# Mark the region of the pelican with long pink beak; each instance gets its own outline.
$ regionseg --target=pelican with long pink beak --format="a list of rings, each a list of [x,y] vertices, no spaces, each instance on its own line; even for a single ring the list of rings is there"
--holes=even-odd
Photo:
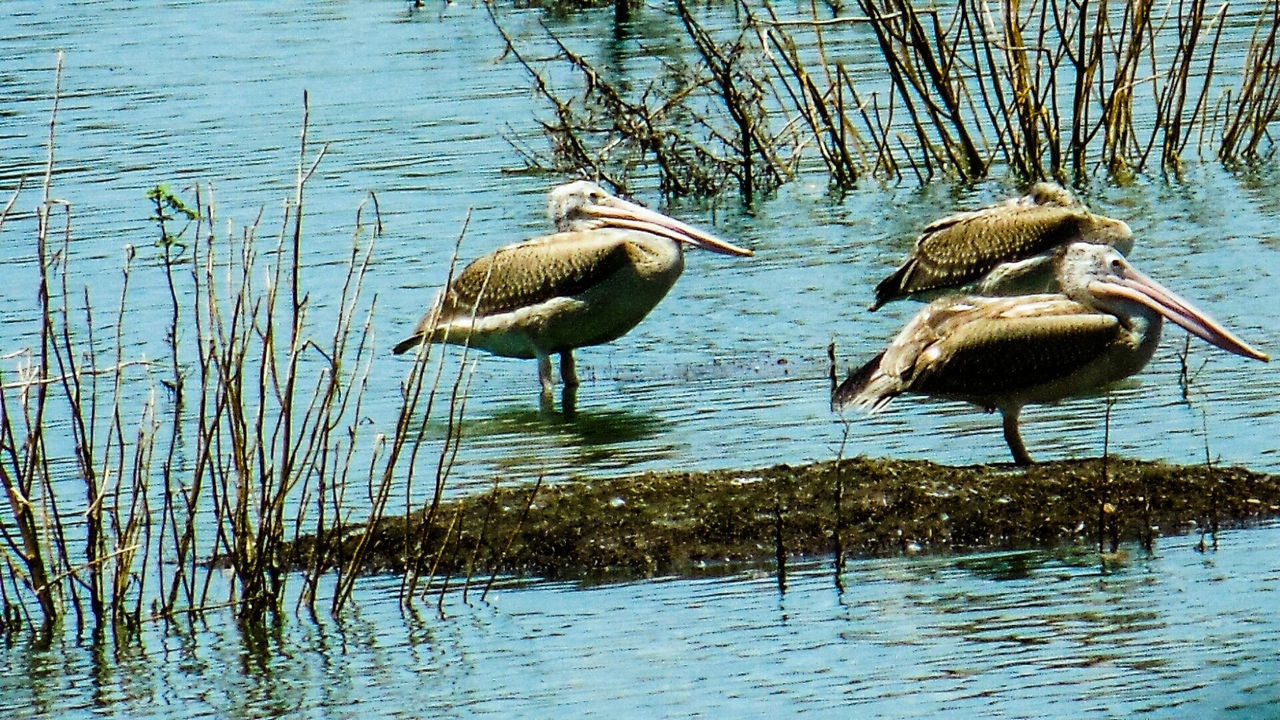
[[[577,348],[611,342],[635,327],[664,298],[684,269],[684,245],[729,255],[752,256],[751,252],[648,208],[613,196],[594,183],[579,180],[553,189],[548,198],[548,212],[558,232],[509,245],[470,263],[441,293],[410,335],[393,349],[398,355],[425,343],[449,343],[482,349],[499,356],[537,359],[543,396],[548,399],[554,386],[550,356],[559,353],[561,377],[567,389],[579,385],[572,352]]]
[[[833,392],[832,403],[837,410],[851,405],[876,413],[902,392],[966,401],[1003,414],[1004,437],[1018,465],[1032,463],[1017,426],[1020,411],[1027,403],[1047,403],[1086,393],[1139,372],[1147,364],[1159,342],[1164,318],[1216,347],[1249,358],[1269,362],[1269,356],[1244,342],[1203,312],[1134,268],[1114,247],[1074,242],[1055,253],[1056,275],[1063,293],[999,297],[957,296],[935,300],[912,318],[881,354],[854,372]]]

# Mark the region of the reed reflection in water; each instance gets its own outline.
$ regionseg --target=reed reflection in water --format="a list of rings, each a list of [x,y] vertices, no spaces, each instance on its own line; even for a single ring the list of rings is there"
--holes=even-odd
[[[844,572],[844,594],[835,589],[828,560],[794,567],[784,596],[769,571],[591,586],[562,583],[506,583],[481,603],[474,591],[465,605],[458,589],[447,595],[441,615],[428,606],[406,615],[399,610],[397,578],[371,579],[349,617],[251,631],[224,623],[200,624],[188,632],[161,632],[151,625],[137,644],[110,650],[89,640],[32,651],[11,645],[0,651],[0,709],[10,718],[87,715],[96,708],[131,717],[264,716],[276,714],[469,717],[478,715],[553,716],[754,716],[808,712],[825,715],[897,718],[956,716],[1059,717],[1267,717],[1280,699],[1280,620],[1272,611],[1280,583],[1280,525],[1222,533],[1217,553],[1196,553],[1196,535],[1162,540],[1151,558],[1134,545],[1122,548],[1128,559],[1100,574],[1094,553],[1083,550],[1014,552],[955,558],[902,558],[852,562]]]

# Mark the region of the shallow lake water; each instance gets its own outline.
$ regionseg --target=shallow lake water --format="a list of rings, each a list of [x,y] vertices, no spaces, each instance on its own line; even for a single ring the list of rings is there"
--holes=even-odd
[[[339,623],[294,622],[274,636],[248,637],[217,617],[191,635],[150,635],[142,651],[102,658],[89,645],[65,644],[43,653],[21,644],[4,648],[0,706],[18,712],[257,716],[302,705],[315,715],[379,714],[592,713],[635,707],[637,716],[862,707],[906,718],[961,707],[1013,716],[1085,713],[1183,715],[1276,699],[1273,623],[1276,530],[1230,532],[1226,551],[1202,557],[1175,540],[1112,575],[1038,555],[857,564],[841,597],[821,566],[793,576],[790,592],[780,598],[768,577],[731,577],[585,588],[537,583],[498,590],[485,603],[406,621],[395,607],[393,580],[358,590],[359,617]],[[0,287],[0,363],[36,340],[35,222],[58,50],[65,52],[53,193],[71,206],[73,282],[89,287],[94,306],[116,308],[125,247],[139,250],[126,342],[135,356],[161,357],[164,290],[146,190],[211,183],[222,220],[236,232],[262,214],[260,235],[272,242],[293,185],[304,90],[310,101],[310,139],[329,148],[308,188],[303,262],[320,316],[343,275],[359,204],[375,192],[385,229],[375,246],[365,295],[378,298],[371,325],[376,345],[387,349],[409,331],[442,281],[465,218],[464,260],[546,230],[543,193],[562,179],[526,173],[510,140],[537,145],[544,108],[478,2],[431,3],[419,13],[398,2],[112,2],[53,4],[16,0],[0,9],[0,201],[25,184],[0,239],[6,279]],[[922,224],[959,208],[986,204],[1015,191],[996,180],[969,187],[868,184],[841,196],[819,175],[792,182],[747,212],[732,198],[670,204],[663,209],[757,252],[750,260],[690,252],[684,276],[658,308],[624,339],[577,353],[583,381],[575,418],[539,412],[533,362],[479,357],[449,492],[486,488],[493,482],[554,481],[654,470],[747,467],[828,459],[839,453],[846,426],[828,409],[826,345],[835,340],[843,368],[871,357],[918,307],[904,302],[866,313],[874,283],[902,259]],[[1233,173],[1194,163],[1180,182],[1149,177],[1119,188],[1098,181],[1082,193],[1095,211],[1125,219],[1136,231],[1135,264],[1273,355],[1280,346],[1280,172],[1272,165]],[[1280,472],[1280,380],[1272,368],[1192,343],[1190,365],[1200,369],[1188,404],[1177,383],[1183,333],[1174,327],[1146,370],[1114,390],[1109,448],[1122,455],[1179,462],[1218,461]],[[965,405],[905,398],[875,418],[851,417],[846,453],[966,464],[1007,460],[997,418]],[[611,72],[643,79],[682,31],[666,13],[648,7],[618,33],[609,9],[558,16],[506,7],[503,24],[519,40],[546,51],[542,22]],[[1094,396],[1025,411],[1024,435],[1032,454],[1048,460],[1101,453],[1105,399]],[[374,363],[365,411],[374,425],[391,426],[409,362],[386,351]],[[1026,566],[1020,577],[993,579],[991,566]],[[661,206],[652,184],[637,199]]]
[[[0,649],[0,708],[8,718],[108,715],[124,717],[764,717],[807,713],[822,717],[1271,717],[1280,698],[1280,621],[1274,611],[1280,579],[1280,525],[1220,533],[1218,552],[1197,553],[1195,536],[1162,540],[1155,556],[1126,546],[1127,560],[1103,573],[1093,552],[1018,552],[954,558],[901,558],[850,563],[843,576],[845,592],[837,591],[828,562],[792,568],[785,596],[769,571],[693,579],[662,579],[591,587],[546,583],[498,587],[482,602],[474,589],[466,605],[457,591],[447,596],[441,614],[433,602],[402,614],[395,577],[364,584],[358,605],[340,621],[290,621],[278,630],[244,631],[232,623],[200,623],[190,633],[147,630],[137,646],[114,650],[67,642],[46,650]]]

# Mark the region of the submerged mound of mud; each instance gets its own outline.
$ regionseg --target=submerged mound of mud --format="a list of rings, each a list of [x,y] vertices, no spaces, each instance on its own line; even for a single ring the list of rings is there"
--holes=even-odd
[[[436,575],[501,573],[549,578],[616,578],[690,573],[777,557],[840,553],[848,557],[1046,547],[1069,543],[1113,542],[1241,525],[1280,514],[1280,478],[1243,469],[1191,466],[1112,459],[1053,462],[1021,469],[993,466],[952,467],[926,462],[856,458],[795,467],[783,465],[758,470],[654,473],[616,479],[512,487],[440,504],[436,511],[383,519],[370,526],[350,526],[338,537],[303,537],[290,546],[290,561],[301,566],[348,564],[354,556],[366,572],[415,570]]]

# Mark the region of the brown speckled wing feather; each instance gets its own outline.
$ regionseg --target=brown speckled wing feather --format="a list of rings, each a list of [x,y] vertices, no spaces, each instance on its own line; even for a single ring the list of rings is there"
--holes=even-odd
[[[959,314],[951,316],[939,330],[939,338],[916,354],[915,373],[908,382],[908,388],[916,392],[959,395],[1001,393],[1068,377],[1103,353],[1106,347],[1118,339],[1120,327],[1117,317],[1098,313],[1064,298],[1054,302],[1054,311],[1031,314],[1026,307],[1015,309],[1012,314],[1002,313],[966,318]]]
[[[502,248],[469,264],[454,280],[445,296],[441,319],[470,316],[473,311],[482,316],[510,311],[560,297],[577,295],[600,283],[630,261],[625,242],[617,234],[570,232],[542,237]]]
[[[876,306],[903,295],[946,287],[960,286],[978,279],[1002,263],[1021,260],[1044,253],[1062,244],[1086,234],[1094,218],[1085,210],[1055,205],[1002,205],[943,218],[927,226],[918,240],[910,260],[876,287]]]

